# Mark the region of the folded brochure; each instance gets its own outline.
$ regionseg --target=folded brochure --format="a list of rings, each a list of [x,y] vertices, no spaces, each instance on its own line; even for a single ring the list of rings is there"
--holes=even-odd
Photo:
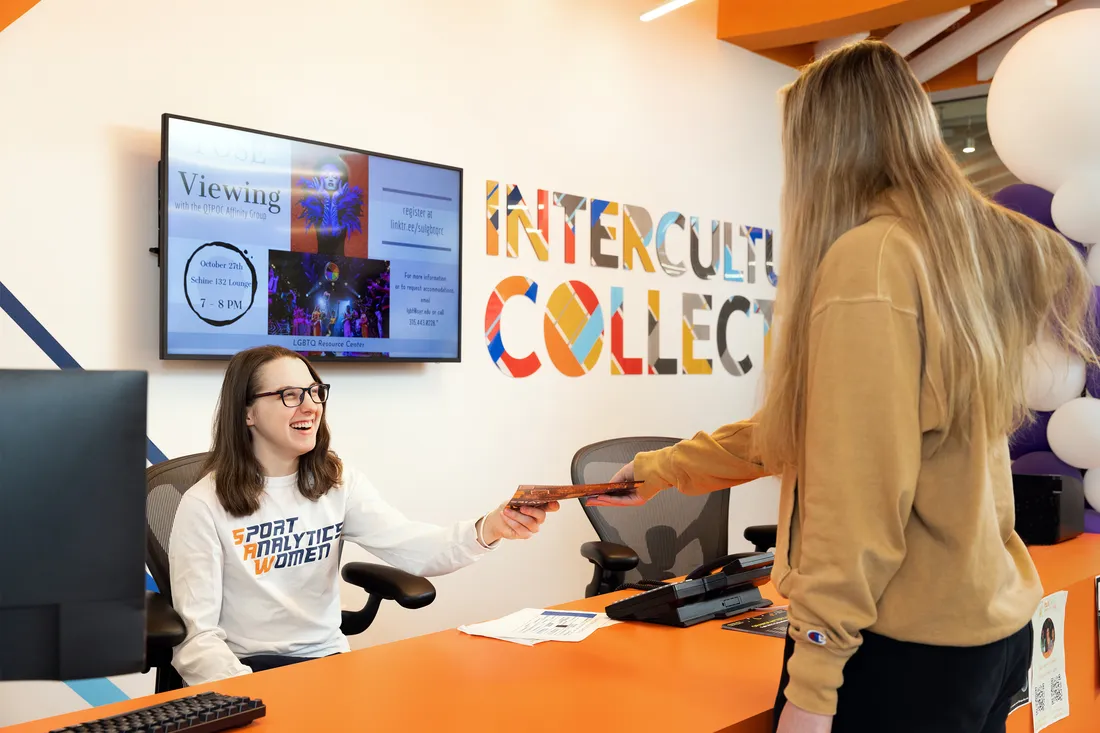
[[[643,482],[636,481],[609,483],[557,486],[535,485],[520,485],[509,502],[509,506],[516,508],[523,506],[543,506],[550,502],[576,498],[586,498],[604,495],[619,495],[628,494],[640,488]]]
[[[786,638],[788,628],[787,609],[783,607],[770,610],[763,613],[735,620],[722,625],[723,629],[738,631],[780,638]]]

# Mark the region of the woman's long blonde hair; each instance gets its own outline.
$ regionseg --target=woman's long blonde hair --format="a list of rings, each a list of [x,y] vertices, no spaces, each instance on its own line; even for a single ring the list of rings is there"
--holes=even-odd
[[[1003,436],[1028,415],[1023,406],[1024,349],[1035,340],[1042,327],[1066,349],[1096,363],[1089,342],[1093,288],[1081,257],[1064,237],[990,201],[971,185],[944,145],[934,109],[903,57],[882,42],[868,41],[846,46],[808,66],[783,93],[782,135],[785,173],[782,198],[782,247],[775,341],[766,371],[766,394],[757,432],[759,450],[767,466],[798,466],[805,415],[811,305],[817,269],[834,241],[866,220],[871,203],[888,191],[920,247],[929,272],[934,306],[942,316],[947,437],[967,437],[974,409],[982,409],[991,437]]]

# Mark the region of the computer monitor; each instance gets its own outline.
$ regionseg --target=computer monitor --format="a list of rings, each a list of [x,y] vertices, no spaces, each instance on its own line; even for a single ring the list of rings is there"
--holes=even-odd
[[[56,370],[35,371],[1,370],[3,418],[0,422],[0,680],[70,680],[142,672],[145,654],[145,497],[147,376],[145,372]]]

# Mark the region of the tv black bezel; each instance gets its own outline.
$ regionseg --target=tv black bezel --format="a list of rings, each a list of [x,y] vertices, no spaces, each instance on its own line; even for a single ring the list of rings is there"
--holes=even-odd
[[[311,362],[378,363],[460,363],[462,354],[463,247],[464,171],[462,167],[372,151],[310,139],[171,113],[162,113],[161,118],[161,149],[158,176],[158,237],[160,272],[160,359],[164,361],[228,361],[235,354],[169,354],[167,347],[168,228],[167,221],[169,209],[165,201],[168,189],[168,137],[169,121],[173,119],[218,127],[291,141],[331,148],[337,150],[454,171],[458,173],[458,225],[457,344],[455,357],[394,357],[370,354],[361,356],[308,356]]]

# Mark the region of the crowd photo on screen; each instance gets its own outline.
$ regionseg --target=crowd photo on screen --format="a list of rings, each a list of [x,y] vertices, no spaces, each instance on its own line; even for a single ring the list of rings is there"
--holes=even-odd
[[[306,253],[271,251],[268,277],[268,334],[294,336],[356,338],[389,338],[390,270],[388,261]],[[309,352],[327,356],[353,356],[373,351],[369,349]]]

